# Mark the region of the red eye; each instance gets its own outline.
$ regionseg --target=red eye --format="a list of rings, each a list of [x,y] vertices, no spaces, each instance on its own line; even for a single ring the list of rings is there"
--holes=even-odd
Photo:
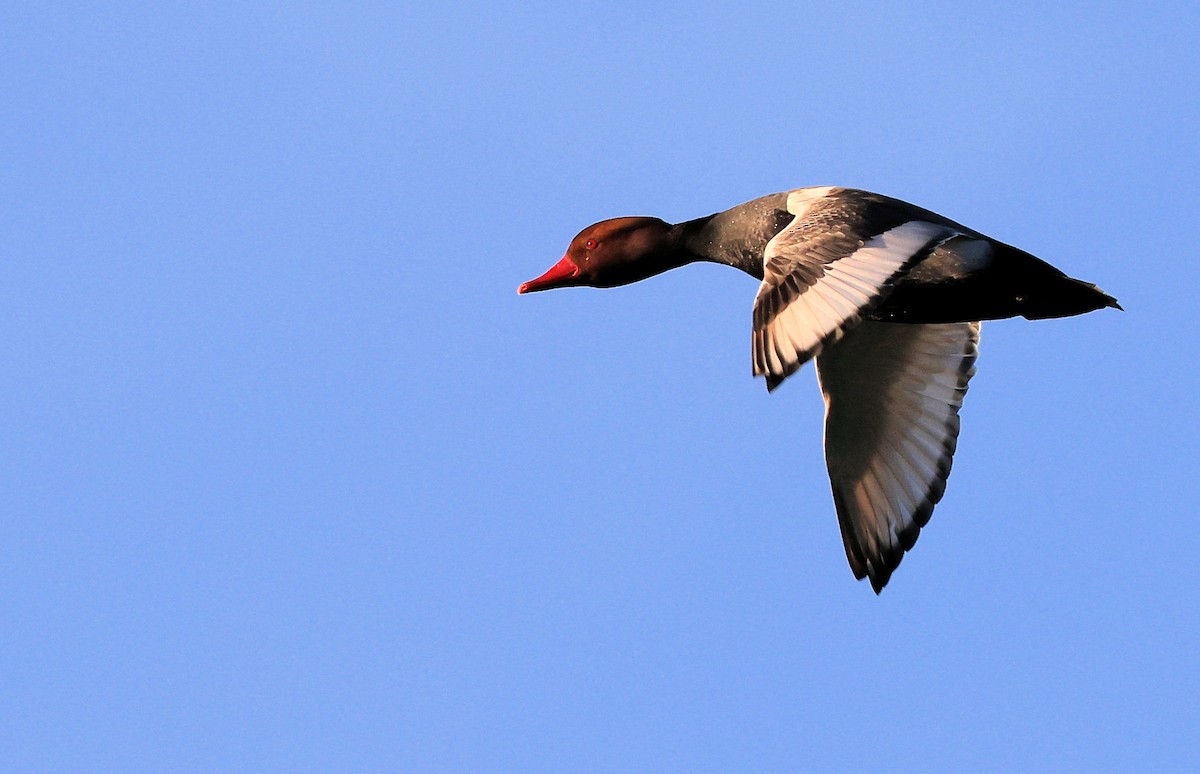
[[[595,239],[588,239],[585,243],[585,248],[590,250],[596,247],[597,243]]]

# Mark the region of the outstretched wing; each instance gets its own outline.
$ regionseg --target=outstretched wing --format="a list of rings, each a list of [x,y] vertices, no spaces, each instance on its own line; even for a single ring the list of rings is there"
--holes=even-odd
[[[790,192],[786,206],[795,219],[767,244],[764,255],[764,278],[755,300],[753,336],[753,374],[765,376],[770,391],[826,346],[836,341],[884,300],[895,279],[941,243],[959,233],[952,225],[925,218],[931,214],[895,200],[852,189],[812,188]]]
[[[818,374],[826,405],[825,448],[833,494],[849,563],[857,579],[867,576],[878,594],[915,541],[944,492],[959,431],[959,410],[975,367],[980,329],[979,322],[922,325],[864,321],[837,343],[826,347],[816,360]]]

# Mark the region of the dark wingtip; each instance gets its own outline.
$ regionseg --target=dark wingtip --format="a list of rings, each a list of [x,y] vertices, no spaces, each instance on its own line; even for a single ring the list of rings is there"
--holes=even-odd
[[[879,596],[890,578],[891,573],[889,572],[881,578],[873,574],[869,576],[871,586],[876,596]]]

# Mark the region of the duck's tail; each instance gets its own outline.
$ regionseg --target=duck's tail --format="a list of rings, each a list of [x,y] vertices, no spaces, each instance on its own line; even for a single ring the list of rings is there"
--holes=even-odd
[[[1065,317],[1077,315],[1108,307],[1124,311],[1116,299],[1100,289],[1094,284],[1072,278],[1052,269],[1059,276],[1036,283],[1027,296],[1022,300],[1021,309],[1022,316],[1031,320]]]

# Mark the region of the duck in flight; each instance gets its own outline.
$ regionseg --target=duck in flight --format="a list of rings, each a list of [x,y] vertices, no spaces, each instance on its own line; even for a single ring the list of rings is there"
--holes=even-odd
[[[1074,279],[1032,255],[906,202],[861,190],[836,187],[810,187],[764,196],[715,214],[674,225],[653,217],[619,217],[588,226],[573,239],[564,257],[540,277],[520,285],[519,294],[571,286],[611,287],[629,284],[696,261],[728,264],[761,280],[753,308],[752,368],[771,392],[813,357],[825,403],[825,454],[848,564],[858,580],[867,577],[877,595],[913,544],[944,492],[959,432],[959,409],[975,369],[981,321],[1021,316],[1033,320],[1076,315],[1107,307],[1121,309],[1116,300],[1090,283]]]

